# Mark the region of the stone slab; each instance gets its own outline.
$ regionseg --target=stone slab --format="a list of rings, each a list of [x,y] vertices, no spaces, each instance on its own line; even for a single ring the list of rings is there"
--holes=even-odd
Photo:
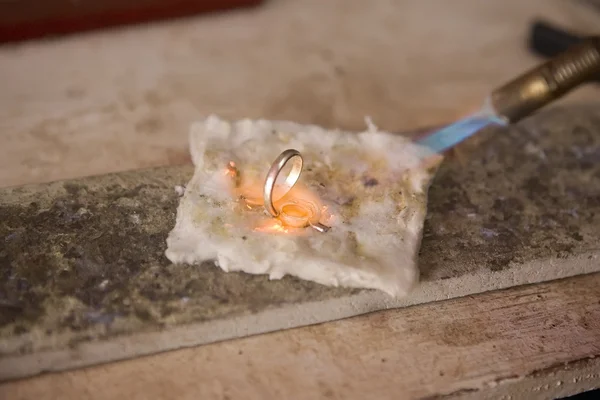
[[[600,271],[600,105],[592,104],[583,107],[550,110],[511,128],[494,128],[480,134],[466,157],[446,160],[431,188],[429,210],[420,257],[422,284],[407,298],[394,299],[379,291],[334,289],[290,278],[270,282],[266,277],[222,272],[209,262],[201,266],[171,265],[164,256],[165,240],[174,223],[178,195],[174,187],[190,180],[192,167],[161,168],[0,190],[0,379],[4,380],[100,363],[189,346],[338,319],[386,308],[398,307]]]

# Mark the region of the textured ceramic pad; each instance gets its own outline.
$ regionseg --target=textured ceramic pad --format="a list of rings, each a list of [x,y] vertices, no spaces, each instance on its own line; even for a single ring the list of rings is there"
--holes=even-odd
[[[242,271],[254,274],[268,274],[272,280],[289,275],[331,286],[380,289],[394,296],[406,294],[418,279],[417,255],[421,239],[427,199],[427,189],[432,178],[436,158],[427,150],[400,136],[378,131],[372,124],[362,133],[335,131],[288,122],[256,121],[246,120],[230,123],[213,116],[193,126],[190,135],[190,145],[195,171],[178,208],[176,225],[168,239],[167,257],[173,262],[198,263],[212,259],[225,271]],[[269,167],[281,152],[290,148],[300,151],[304,159],[304,168],[298,184],[275,205],[280,208],[285,204],[295,204],[308,212],[314,222],[320,222],[332,228],[323,234],[310,228],[291,228],[281,219],[273,218],[265,212],[262,200],[262,186]]]

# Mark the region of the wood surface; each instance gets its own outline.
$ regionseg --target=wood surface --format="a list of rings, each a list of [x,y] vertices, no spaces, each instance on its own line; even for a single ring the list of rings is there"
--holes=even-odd
[[[190,122],[212,111],[228,117],[284,118],[352,129],[361,125],[363,115],[370,114],[383,129],[402,131],[444,123],[472,109],[492,86],[540,61],[525,51],[526,24],[539,15],[581,32],[597,29],[597,15],[558,0],[483,2],[475,0],[445,1],[280,1],[271,1],[263,9],[86,35],[58,41],[37,42],[0,48],[0,76],[4,77],[0,97],[0,186],[18,185],[146,167],[187,162],[187,129]],[[129,361],[0,385],[0,399],[173,398],[285,398],[315,398],[439,398],[450,392],[452,398],[554,398],[600,386],[598,354],[598,305],[600,277],[593,275],[399,310],[382,312],[338,322],[172,352]],[[571,95],[566,102],[599,97],[592,87]]]
[[[421,399],[449,395],[482,399],[490,389],[496,399],[509,395],[514,399],[550,398],[567,395],[600,384],[599,362],[589,359],[600,354],[600,273],[565,280],[466,297],[329,323],[182,350],[113,364],[35,378],[0,386],[0,395],[7,399],[142,399],[149,398],[257,400],[268,399]],[[534,376],[549,378],[552,374],[555,378],[536,385]],[[567,374],[574,368],[585,374]],[[532,381],[523,388],[518,385],[527,380]]]

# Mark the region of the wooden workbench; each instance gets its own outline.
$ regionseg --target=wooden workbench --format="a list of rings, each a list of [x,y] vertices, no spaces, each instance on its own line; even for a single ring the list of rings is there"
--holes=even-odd
[[[474,1],[453,2],[452,7],[439,2],[403,2],[395,7],[384,1],[367,8],[362,2],[327,3],[278,1],[261,10],[90,35],[53,42],[29,44],[2,49],[0,59],[1,76],[11,76],[1,96],[0,119],[4,144],[0,160],[0,184],[4,186],[47,181],[142,167],[186,162],[186,133],[189,122],[211,111],[225,116],[283,118],[358,129],[367,113],[383,128],[398,131],[443,123],[471,109],[492,85],[536,62],[522,48],[525,25],[541,2],[511,2],[491,7]],[[343,321],[188,349],[124,362],[3,384],[0,392],[10,398],[144,398],[157,395],[176,398],[316,398],[420,398],[446,395],[477,398],[562,396],[598,386],[600,363],[596,361],[600,314],[597,274],[369,315]],[[580,28],[593,25],[592,16],[545,1],[543,14]],[[435,15],[445,16],[424,33],[422,27],[435,4]],[[584,101],[598,94],[585,89],[570,99]],[[429,53],[424,53],[422,43],[428,43]]]

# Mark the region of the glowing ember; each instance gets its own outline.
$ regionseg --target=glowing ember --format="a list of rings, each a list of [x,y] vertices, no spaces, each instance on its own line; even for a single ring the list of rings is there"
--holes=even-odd
[[[273,204],[280,214],[277,218],[268,218],[265,223],[261,222],[252,230],[259,232],[278,233],[286,234],[321,223],[321,219],[331,220],[331,216],[327,211],[327,207],[323,205],[317,195],[299,182],[285,195],[281,197],[281,191],[288,188],[275,187],[274,192],[276,198],[282,197]],[[224,174],[233,180],[232,196],[240,200],[247,211],[261,211],[264,205],[261,182],[258,178],[251,179],[245,175],[243,180],[235,162],[230,161],[224,170]]]
[[[239,186],[241,182],[241,177],[239,171],[236,166],[235,162],[231,161],[230,161],[227,166],[227,167],[224,172],[224,175],[229,176],[233,181],[235,187]]]
[[[279,219],[270,219],[264,222],[266,223],[261,224],[253,229],[255,232],[274,233],[282,233],[287,234],[291,231],[286,227],[283,224]]]
[[[228,164],[227,168],[225,169],[224,174],[234,178],[238,175],[238,172],[234,162],[232,161],[231,160]]]

